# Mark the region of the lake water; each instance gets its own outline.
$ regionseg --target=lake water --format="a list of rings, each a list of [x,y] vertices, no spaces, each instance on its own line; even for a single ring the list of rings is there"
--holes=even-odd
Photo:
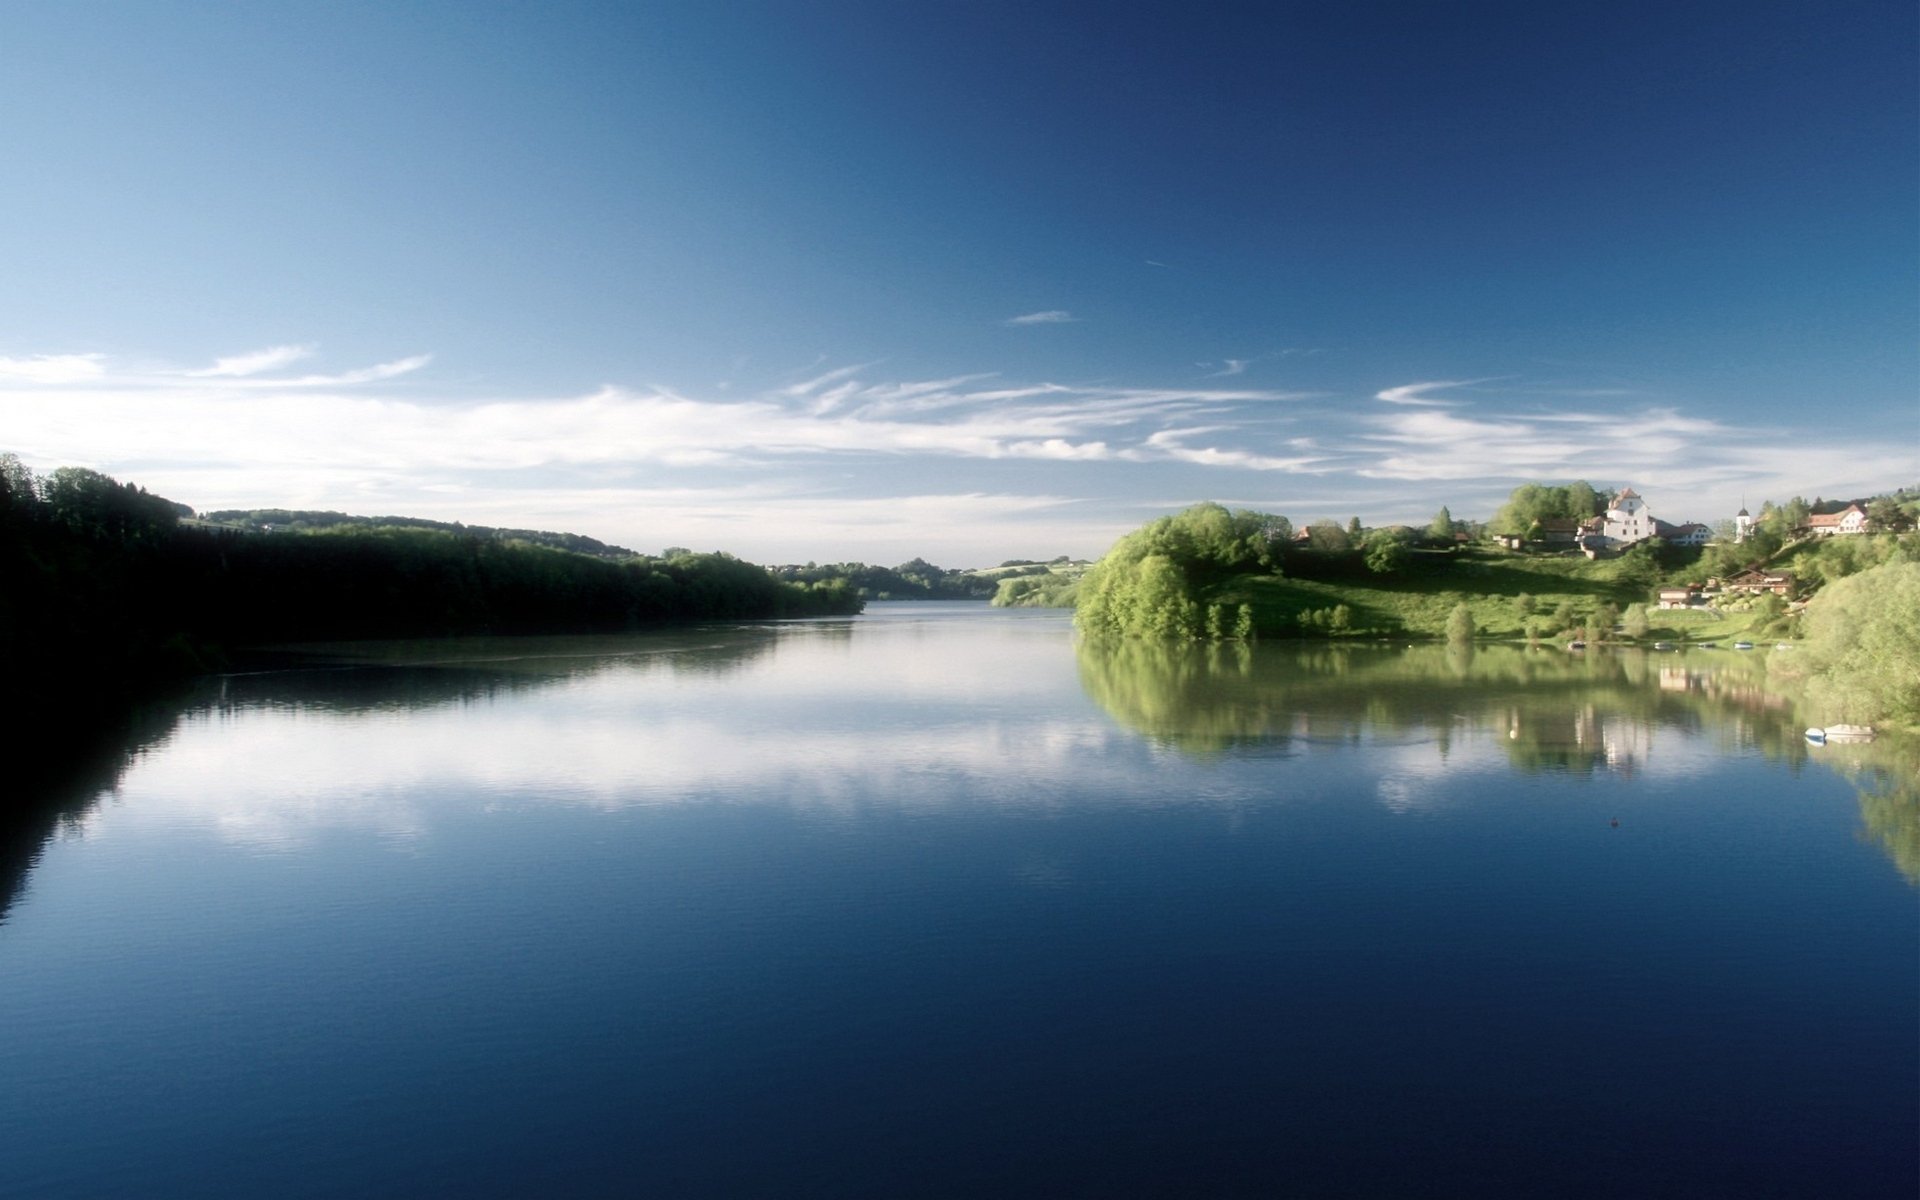
[[[1528,653],[1517,649],[1077,646],[1064,614],[960,605],[877,605],[860,619],[710,628],[636,637],[363,647],[365,662],[215,679],[97,781],[75,787],[52,834],[29,829],[0,928],[0,1195],[33,1197],[1415,1195],[1907,1197],[1920,1192],[1920,751],[1900,742],[1808,749],[1791,706],[1763,686],[1761,656]]]

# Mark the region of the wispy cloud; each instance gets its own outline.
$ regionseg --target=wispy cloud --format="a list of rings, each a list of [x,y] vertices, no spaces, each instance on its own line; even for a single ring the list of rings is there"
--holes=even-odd
[[[0,382],[15,381],[43,384],[59,384],[96,380],[105,374],[105,356],[98,354],[64,355],[37,355],[20,358],[0,357]]]
[[[211,368],[185,372],[187,376],[200,378],[217,377],[245,377],[280,368],[311,356],[315,348],[310,345],[284,345],[234,356],[217,359]]]
[[[1238,376],[1244,374],[1252,360],[1227,358],[1221,363],[1205,362],[1198,364],[1203,370],[1218,366],[1219,369],[1210,371],[1207,378],[1216,378]]]
[[[1051,324],[1074,323],[1077,319],[1067,310],[1048,310],[1020,315],[1007,319],[1004,323],[1013,326],[1027,326]]]
[[[1463,380],[1459,381],[1435,381],[1415,383],[1386,389],[1376,393],[1375,399],[1386,403],[1405,406],[1422,406],[1445,407],[1455,405],[1456,401],[1430,397],[1425,393],[1441,390],[1468,386],[1486,381],[1482,380]]]
[[[1367,521],[1412,520],[1447,502],[1459,515],[1491,511],[1516,482],[1585,478],[1602,487],[1633,483],[1668,519],[1707,519],[1747,497],[1857,493],[1911,480],[1911,452],[1887,439],[1807,436],[1703,420],[1675,404],[1629,408],[1618,399],[1467,390],[1472,381],[1426,381],[1372,393],[1382,403],[1357,408],[1354,396],[1229,385],[1154,387],[1122,381],[1021,381],[986,372],[868,379],[876,364],[809,368],[806,377],[739,394],[609,386],[582,395],[477,397],[437,388],[430,373],[401,388],[382,385],[427,367],[427,354],[343,372],[274,378],[269,361],[292,362],[284,347],[221,359],[216,368],[124,367],[105,354],[0,358],[0,443],[37,467],[90,465],[201,508],[283,505],[570,529],[627,545],[698,544],[765,558],[945,553],[1092,552],[1139,518],[1145,496],[1244,494],[1256,479],[1272,499],[1249,504],[1299,516],[1359,512]],[[932,505],[947,524],[903,527],[891,517]],[[968,501],[906,503],[914,496],[976,497]],[[1045,530],[1024,524],[1046,512]]]
[[[351,386],[387,380],[416,371],[431,363],[433,355],[420,354],[367,368],[331,375],[311,375],[282,380],[248,380],[263,386],[306,388]]]

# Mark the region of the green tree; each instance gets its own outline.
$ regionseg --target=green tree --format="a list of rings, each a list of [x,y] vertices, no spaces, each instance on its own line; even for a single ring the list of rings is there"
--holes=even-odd
[[[1582,520],[1597,515],[1604,510],[1604,500],[1586,480],[1576,480],[1565,489],[1565,502],[1566,510],[1562,515]]]
[[[1430,539],[1437,543],[1452,544],[1455,532],[1454,522],[1448,506],[1443,505],[1436,513],[1430,522],[1427,532]]]
[[[1807,643],[1801,660],[1810,675],[1809,696],[1819,709],[1822,722],[1896,722],[1920,726],[1920,619],[1920,563],[1901,561],[1876,567],[1831,584],[1806,610]]]
[[[1650,620],[1646,604],[1635,603],[1626,608],[1624,619],[1624,632],[1627,636],[1636,640],[1645,639],[1650,629]]]
[[[1911,527],[1912,522],[1907,513],[1892,496],[1883,495],[1875,498],[1868,505],[1866,510],[1873,532],[1901,532]]]
[[[1470,642],[1475,635],[1476,631],[1472,607],[1464,601],[1455,605],[1449,615],[1447,626],[1447,637],[1450,642]]]
[[[1610,601],[1602,603],[1595,611],[1591,623],[1593,640],[1604,641],[1612,640],[1615,627],[1619,622],[1620,612],[1618,606]]]
[[[1351,544],[1359,545],[1363,538],[1364,530],[1360,519],[1357,515],[1352,517],[1347,528],[1348,539]]]
[[[1230,513],[1218,504],[1206,503],[1151,522],[1120,539],[1081,581],[1076,618],[1082,629],[1092,634],[1189,638],[1211,632],[1202,595],[1234,575],[1271,566],[1265,516],[1249,512]]]
[[[1411,559],[1411,551],[1403,537],[1396,530],[1377,530],[1366,539],[1364,561],[1369,570],[1377,574],[1391,574],[1402,570]]]
[[[1350,549],[1353,543],[1347,531],[1330,519],[1315,520],[1308,528],[1309,542],[1313,549],[1327,553],[1342,553]]]
[[[1270,514],[1262,517],[1261,530],[1265,537],[1269,552],[1276,560],[1282,552],[1292,546],[1295,532],[1290,520],[1282,515]]]

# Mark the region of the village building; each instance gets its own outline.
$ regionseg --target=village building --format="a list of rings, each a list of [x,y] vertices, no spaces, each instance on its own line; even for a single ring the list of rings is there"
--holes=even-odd
[[[1658,589],[1658,608],[1668,610],[1693,608],[1703,606],[1707,601],[1701,586],[1694,584],[1682,586]]]
[[[1654,521],[1655,535],[1672,545],[1691,547],[1706,546],[1712,539],[1712,530],[1706,525],[1696,522],[1674,525],[1656,518]]]
[[[1719,587],[1725,592],[1768,593],[1785,596],[1793,590],[1795,579],[1792,573],[1761,568],[1753,568],[1719,582]],[[1716,581],[1709,580],[1709,587],[1713,586]]]
[[[1826,537],[1864,533],[1869,531],[1871,523],[1866,513],[1857,502],[1838,512],[1810,515],[1807,521],[1807,529],[1815,537]]]
[[[1645,499],[1630,487],[1621,489],[1611,497],[1604,513],[1584,519],[1543,517],[1535,520],[1525,535],[1498,534],[1495,541],[1507,548],[1517,550],[1530,546],[1539,549],[1579,549],[1590,557],[1620,552],[1656,537],[1681,547],[1703,547],[1714,541],[1713,529],[1699,522],[1669,523],[1653,516]],[[1735,528],[1743,530],[1750,527],[1751,519],[1743,509]]]
[[[1656,536],[1656,523],[1643,498],[1631,488],[1624,488],[1613,496],[1605,513],[1581,523],[1578,544],[1591,556],[1603,551],[1619,551]]]

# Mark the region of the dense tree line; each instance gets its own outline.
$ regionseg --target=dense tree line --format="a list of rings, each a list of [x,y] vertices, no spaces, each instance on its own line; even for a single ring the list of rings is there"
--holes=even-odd
[[[638,557],[635,551],[582,535],[553,531],[487,527],[398,516],[356,516],[330,511],[272,509],[222,510],[201,514],[200,521],[255,532],[295,532],[336,531],[345,528],[397,528],[432,530],[468,537],[509,542],[519,542],[620,560]]]
[[[858,612],[862,602],[844,578],[790,583],[723,553],[616,561],[462,531],[344,525],[330,532],[258,534],[182,525],[183,507],[95,472],[66,467],[40,478],[9,456],[0,456],[0,663],[16,681],[83,677],[105,682],[182,673],[206,666],[225,648],[259,642],[457,634],[620,631],[671,621],[784,617]]]
[[[835,579],[847,580],[862,598],[885,600],[971,600],[992,598],[998,581],[961,569],[944,569],[917,557],[909,562],[890,568],[855,562],[828,564],[785,565],[770,569],[778,579],[799,583],[812,584]]]

